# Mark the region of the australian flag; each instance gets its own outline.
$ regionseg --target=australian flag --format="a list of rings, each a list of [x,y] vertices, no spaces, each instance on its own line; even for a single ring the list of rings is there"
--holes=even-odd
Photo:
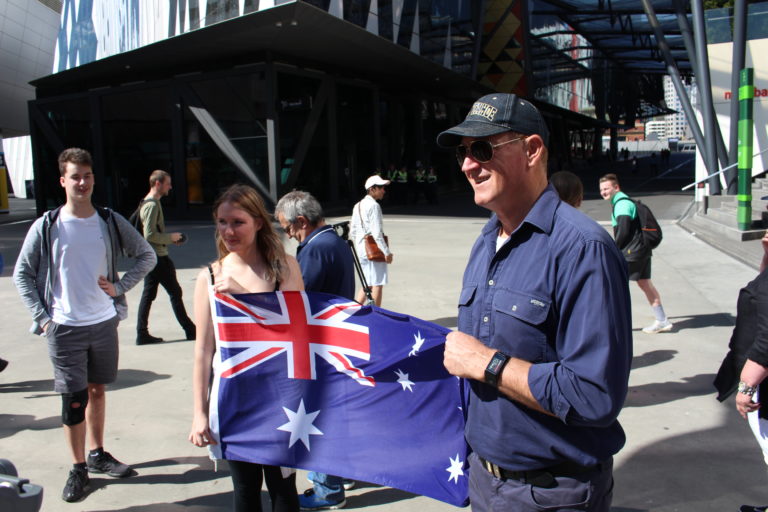
[[[219,444],[213,447],[215,457],[316,471],[397,488],[463,507],[468,503],[467,447],[464,438],[465,411],[461,380],[448,374],[443,365],[444,339],[449,330],[426,321],[327,294],[308,292],[285,292],[233,295],[210,292],[217,350],[214,360],[214,378],[211,392],[210,427]]]

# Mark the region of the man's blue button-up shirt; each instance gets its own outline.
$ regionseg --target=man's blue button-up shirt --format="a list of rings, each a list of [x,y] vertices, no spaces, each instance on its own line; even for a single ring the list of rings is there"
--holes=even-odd
[[[626,264],[607,232],[590,218],[561,201],[550,184],[542,194],[524,220],[497,252],[496,245],[500,225],[496,216],[492,216],[474,245],[465,271],[459,305],[459,330],[508,355],[531,362],[528,383],[532,394],[541,406],[556,417],[533,410],[500,394],[496,388],[472,380],[466,435],[469,445],[482,457],[509,470],[529,470],[547,467],[566,461],[592,465],[613,455],[624,445],[625,437],[617,418],[626,396],[632,355],[631,313]]]
[[[327,225],[315,229],[297,248],[297,258],[302,274],[306,290],[332,294],[354,300],[355,285],[354,264],[350,246],[341,238],[337,235],[332,226]]]

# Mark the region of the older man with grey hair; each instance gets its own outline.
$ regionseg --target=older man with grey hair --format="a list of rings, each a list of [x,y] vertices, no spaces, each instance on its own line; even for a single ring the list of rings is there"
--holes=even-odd
[[[336,233],[332,226],[325,224],[321,205],[310,193],[302,191],[292,191],[281,198],[275,207],[275,217],[288,236],[295,239],[299,242],[296,255],[303,275],[306,290],[334,294],[354,300],[354,266],[350,248]]]
[[[336,233],[332,226],[325,224],[321,205],[310,193],[302,191],[292,191],[281,198],[275,207],[275,216],[286,234],[299,242],[296,256],[299,263],[307,291],[329,293],[353,300],[355,288],[351,249]],[[313,483],[313,488],[299,496],[300,508],[304,510],[338,509],[346,505],[344,489],[351,488],[352,481],[344,481],[338,476],[312,472],[308,476]]]

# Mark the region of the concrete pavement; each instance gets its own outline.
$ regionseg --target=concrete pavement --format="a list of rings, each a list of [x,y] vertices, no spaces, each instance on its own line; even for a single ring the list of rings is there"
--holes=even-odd
[[[733,324],[738,290],[756,275],[755,270],[710,247],[674,224],[691,200],[687,195],[653,195],[646,199],[662,221],[665,237],[653,260],[653,279],[676,328],[670,333],[647,335],[639,330],[653,321],[652,313],[637,285],[632,287],[634,340],[634,358],[628,399],[620,419],[627,433],[627,446],[616,456],[614,512],[735,511],[741,503],[768,504],[765,465],[745,421],[736,414],[732,401],[720,405],[715,399],[711,382],[726,351]],[[22,476],[45,488],[43,511],[229,511],[232,486],[225,470],[216,471],[204,452],[187,443],[191,409],[192,342],[180,341],[183,331],[176,325],[166,296],[161,292],[153,307],[150,321],[151,333],[171,341],[155,346],[134,346],[135,318],[141,284],[128,294],[131,316],[120,325],[121,355],[119,378],[108,394],[106,449],[135,468],[138,475],[128,479],[92,478],[92,492],[81,503],[65,504],[59,496],[70,464],[59,422],[60,397],[52,391],[52,374],[44,340],[28,333],[29,315],[22,306],[6,268],[0,279],[0,356],[12,362],[0,377],[0,457],[12,460]],[[451,327],[456,327],[456,304],[466,256],[487,215],[471,206],[471,198],[456,196],[435,207],[424,206],[408,210],[385,209],[385,227],[395,254],[389,285],[384,288],[384,306]],[[455,510],[450,505],[384,487],[364,484],[348,493],[348,509],[436,512]],[[193,282],[202,265],[214,258],[211,224],[169,225],[190,235],[189,244],[171,249],[190,310]],[[30,224],[0,226],[0,252],[10,253]],[[600,200],[587,200],[582,209],[604,225],[609,215],[608,206]],[[299,491],[309,487],[302,472],[297,480]]]

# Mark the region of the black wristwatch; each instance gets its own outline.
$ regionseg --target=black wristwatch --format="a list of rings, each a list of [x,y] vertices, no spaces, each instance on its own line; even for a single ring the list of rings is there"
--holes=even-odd
[[[487,384],[495,388],[499,386],[499,378],[510,357],[497,351],[493,356],[485,370],[484,379]]]

